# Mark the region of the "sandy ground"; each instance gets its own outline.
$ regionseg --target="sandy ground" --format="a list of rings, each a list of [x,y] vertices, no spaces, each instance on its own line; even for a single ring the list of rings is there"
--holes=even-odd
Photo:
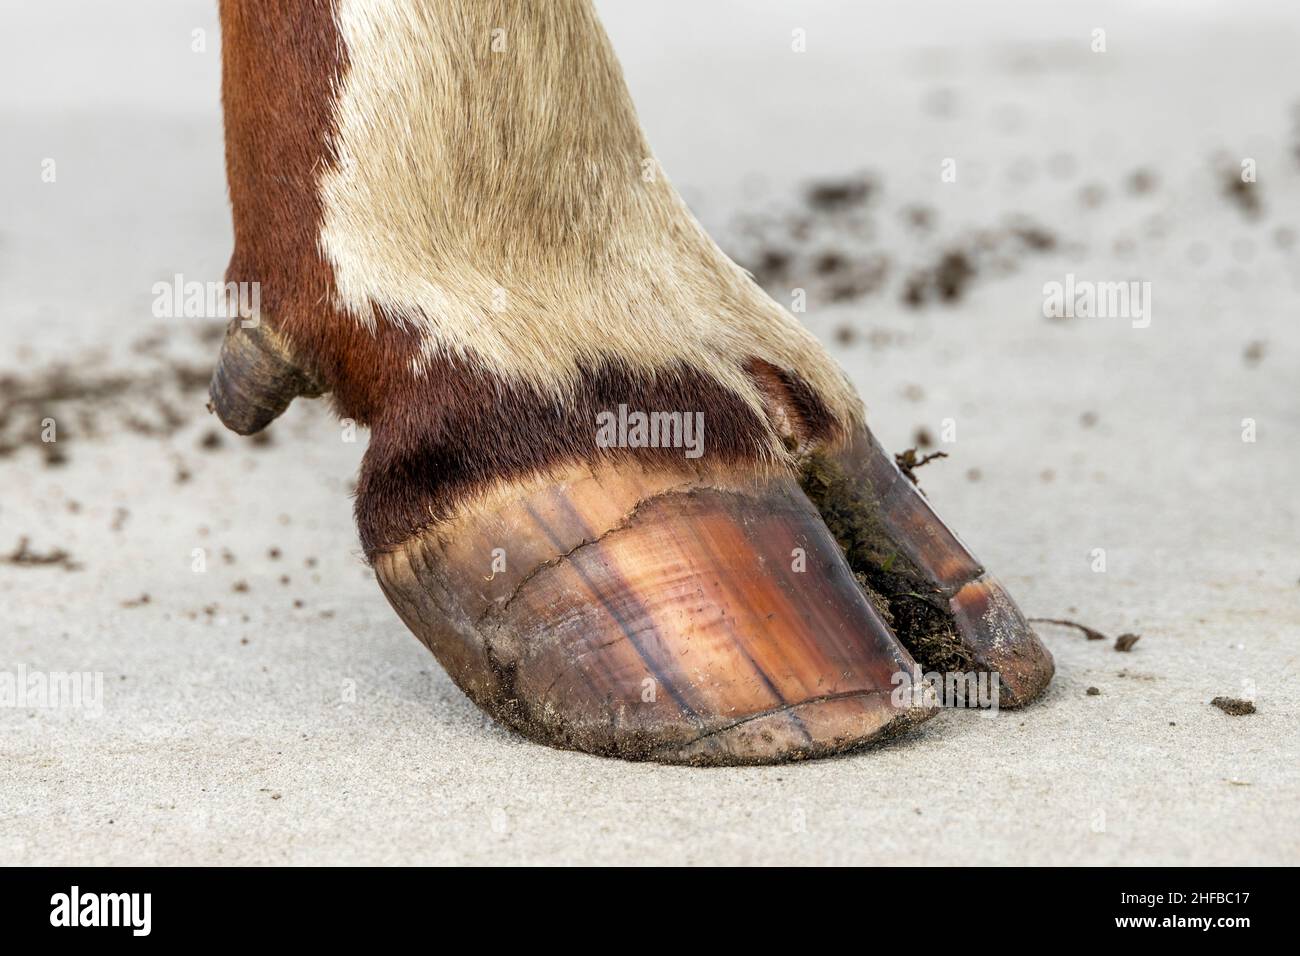
[[[350,444],[322,408],[300,402],[258,444],[214,431],[199,383],[215,352],[209,322],[152,317],[153,283],[173,277],[218,278],[230,249],[216,95],[219,37],[209,3],[141,1],[125,13],[72,2],[5,3],[0,66],[0,401],[11,403],[0,463],[0,549],[69,559],[45,565],[0,563],[0,670],[102,674],[102,707],[0,706],[0,863],[935,863],[1300,863],[1300,645],[1300,418],[1296,411],[1300,298],[1300,78],[1294,69],[1300,10],[1280,3],[1013,4],[916,3],[882,17],[853,3],[668,5],[656,16],[622,3],[601,6],[653,143],[706,226],[782,300],[805,287],[808,324],[829,343],[863,392],[885,446],[903,450],[924,430],[949,457],[919,473],[933,502],[1032,615],[1069,618],[1142,639],[1128,655],[1064,629],[1043,628],[1059,672],[1045,700],[1019,713],[948,712],[892,744],[848,758],[774,768],[702,770],[627,764],[534,746],[496,727],[470,705],[392,613],[359,557],[348,495],[365,439]],[[1043,285],[1071,274],[1093,281],[1150,281],[1150,327],[1122,318],[1045,318]],[[980,258],[951,301],[906,302],[908,280],[956,250]],[[843,216],[809,212],[804,197],[809,181],[866,174],[873,187],[865,204]],[[1259,181],[1233,194],[1218,165],[1255,159]],[[1208,704],[1217,695],[1253,698],[1258,713],[1232,718]],[[57,453],[34,438],[47,412],[58,424]],[[874,277],[838,294],[840,269]],[[771,251],[791,256],[783,272],[761,265]],[[807,53],[790,50],[793,28],[807,29]],[[1107,30],[1107,52],[1088,49],[1095,27]],[[940,181],[943,159],[957,160],[957,182]],[[190,50],[194,28],[207,30],[205,52]],[[848,265],[816,265],[830,251]]]

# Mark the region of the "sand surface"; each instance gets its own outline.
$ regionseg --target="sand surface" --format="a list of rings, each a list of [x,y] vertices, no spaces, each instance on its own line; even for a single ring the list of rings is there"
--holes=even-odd
[[[259,445],[219,431],[203,407],[213,323],[151,314],[156,281],[219,278],[230,249],[218,111],[219,39],[212,3],[150,0],[110,13],[88,2],[4,3],[0,75],[0,403],[24,396],[0,435],[19,446],[0,456],[0,551],[68,558],[43,565],[0,563],[0,672],[102,674],[101,707],[0,706],[0,864],[153,863],[1210,863],[1300,863],[1300,504],[1300,244],[1300,7],[1281,3],[910,3],[883,16],[865,4],[681,3],[600,5],[658,157],[714,235],[782,301],[805,288],[808,324],[828,342],[862,391],[883,444],[902,451],[923,431],[949,456],[918,473],[933,502],[1031,615],[1077,619],[1109,634],[1142,635],[1129,654],[1062,628],[1042,629],[1059,671],[1044,701],[1017,713],[948,712],[889,745],[843,759],[772,768],[700,770],[628,764],[533,746],[490,723],[456,689],[390,610],[359,556],[348,497],[366,436],[350,443],[323,407],[296,404]],[[1043,285],[1071,274],[1085,280],[1151,282],[1150,318],[1045,318]],[[810,182],[869,181],[866,203],[839,214],[809,210]],[[909,305],[908,282],[958,251],[976,266],[946,302],[923,280]],[[1233,718],[1208,704],[1216,695],[1253,698],[1257,713]],[[1256,160],[1257,182],[1235,193],[1224,187],[1243,158]],[[58,423],[57,453],[33,438],[47,412]],[[807,30],[807,53],[790,50],[793,29]],[[1096,27],[1106,29],[1107,52],[1088,49]],[[957,182],[940,181],[944,159],[956,159]],[[193,29],[206,29],[206,51],[192,52]]]

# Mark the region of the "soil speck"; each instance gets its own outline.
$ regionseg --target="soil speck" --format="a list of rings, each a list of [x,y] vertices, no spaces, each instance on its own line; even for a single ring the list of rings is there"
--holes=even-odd
[[[29,537],[23,536],[12,552],[0,559],[0,563],[23,567],[58,566],[67,571],[80,570],[81,564],[73,560],[69,552],[62,548],[58,548],[42,553],[31,550]]]
[[[1231,716],[1242,716],[1256,713],[1256,708],[1253,702],[1237,698],[1220,696],[1212,699],[1211,704]]]

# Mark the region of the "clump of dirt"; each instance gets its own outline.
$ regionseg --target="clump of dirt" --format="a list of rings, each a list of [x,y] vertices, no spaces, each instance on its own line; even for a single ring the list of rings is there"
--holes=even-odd
[[[1130,191],[1135,194],[1142,195],[1154,191],[1158,182],[1158,178],[1152,170],[1145,168],[1138,168],[1129,176],[1128,183]]]
[[[813,209],[820,212],[837,212],[862,206],[866,204],[876,190],[876,185],[872,178],[867,175],[839,180],[825,180],[814,182],[808,187],[805,197],[808,205]]]
[[[960,641],[945,598],[900,552],[881,526],[875,504],[833,459],[815,452],[803,457],[799,478],[803,490],[817,508],[867,596],[910,653],[926,671],[969,673],[975,667],[972,655]]]
[[[12,552],[0,558],[0,563],[21,567],[58,566],[67,571],[81,570],[82,565],[72,559],[71,554],[60,547],[44,553],[31,550],[29,537],[23,536]]]
[[[936,264],[913,272],[906,281],[902,297],[903,302],[912,308],[921,308],[934,298],[950,303],[958,301],[962,298],[968,286],[978,273],[972,259],[962,250],[956,249],[943,252]]]
[[[1020,260],[1028,256],[1050,253],[1060,246],[1057,235],[1048,229],[1030,221],[1018,219],[996,229],[979,230],[942,250],[933,264],[913,270],[905,282],[901,297],[904,304],[914,308],[921,308],[935,301],[949,305],[958,303],[963,299],[978,277],[986,273],[1005,274],[1015,271]]]
[[[936,214],[934,210],[924,206],[914,205],[906,208],[903,212],[904,220],[910,228],[918,232],[927,233],[935,227]]]
[[[1263,209],[1259,193],[1259,182],[1249,181],[1243,178],[1243,170],[1233,163],[1225,161],[1218,166],[1222,195],[1237,207],[1247,219],[1256,219],[1261,216]]]
[[[1011,236],[1025,248],[1034,252],[1044,253],[1054,251],[1058,246],[1058,240],[1055,234],[1043,227],[1031,223],[1029,224],[1013,225],[1009,231]]]
[[[1100,689],[1094,686],[1087,687],[1086,694],[1089,696],[1097,696],[1101,694]]]
[[[947,452],[935,452],[918,457],[917,449],[913,447],[895,455],[895,461],[901,472],[911,483],[919,488],[919,483],[914,471],[926,465],[931,461],[948,457]]]
[[[1132,633],[1126,633],[1119,636],[1116,640],[1114,646],[1114,651],[1129,653],[1140,639],[1140,635]]]
[[[1242,716],[1256,713],[1256,708],[1253,702],[1237,698],[1221,696],[1212,699],[1211,704],[1231,716]]]

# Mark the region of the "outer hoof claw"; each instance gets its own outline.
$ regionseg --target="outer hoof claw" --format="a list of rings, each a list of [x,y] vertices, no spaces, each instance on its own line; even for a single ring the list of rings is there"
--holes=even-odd
[[[474,701],[524,734],[549,745],[632,759],[695,764],[770,763],[843,752],[900,731],[934,713],[897,690],[896,674],[912,672],[914,662],[865,595],[814,508],[790,478],[726,489],[650,476],[603,473],[542,486],[494,510],[463,520],[444,541],[423,535],[374,560],[379,580],[394,606]],[[493,554],[505,559],[493,574]]]

